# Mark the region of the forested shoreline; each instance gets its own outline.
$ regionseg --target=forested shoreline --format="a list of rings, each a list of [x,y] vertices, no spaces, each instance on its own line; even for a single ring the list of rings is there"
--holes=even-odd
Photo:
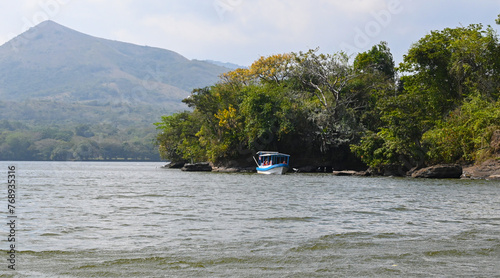
[[[26,124],[19,122],[3,120],[0,123],[0,156],[1,160],[24,161],[70,161],[74,160],[83,161],[159,161],[160,157],[154,145],[154,128],[148,127],[144,128],[134,127],[120,129],[109,124],[77,124],[65,126],[49,126],[45,125],[39,126]]]
[[[466,27],[448,28],[430,33],[411,46],[400,65],[396,65],[387,43],[381,42],[370,50],[351,57],[344,53],[322,54],[319,49],[261,57],[247,69],[238,69],[223,75],[218,83],[212,86],[194,90],[190,97],[183,100],[192,110],[164,117],[156,125],[160,132],[156,139],[162,159],[193,162],[210,161],[216,165],[247,166],[253,164],[251,156],[258,150],[273,150],[291,154],[294,168],[309,165],[327,165],[337,169],[352,169],[369,167],[375,172],[394,167],[403,172],[415,168],[444,163],[470,164],[497,156],[499,150],[489,145],[493,133],[500,128],[500,46],[497,33],[492,27],[474,24]]]

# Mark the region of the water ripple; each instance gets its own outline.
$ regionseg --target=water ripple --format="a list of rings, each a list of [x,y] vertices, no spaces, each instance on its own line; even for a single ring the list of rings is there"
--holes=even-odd
[[[20,191],[20,209],[22,234],[19,253],[23,260],[19,277],[318,277],[378,277],[405,276],[413,277],[472,276],[493,277],[499,273],[500,241],[499,233],[500,187],[495,182],[448,180],[422,180],[387,178],[336,177],[326,174],[294,174],[268,177],[250,174],[192,173],[157,168],[155,163],[54,163],[24,162],[18,164],[20,169],[26,169]]]

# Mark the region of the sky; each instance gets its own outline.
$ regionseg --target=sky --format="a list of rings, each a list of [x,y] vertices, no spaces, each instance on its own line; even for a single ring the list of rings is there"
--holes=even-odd
[[[396,62],[400,62],[412,44],[433,30],[440,30],[480,23],[500,31],[500,26],[494,23],[500,12],[500,0],[217,0],[15,0],[0,0],[0,46],[29,28],[49,19],[70,28],[93,36],[172,50],[190,59],[208,59],[248,66],[262,56],[303,51],[319,48],[319,52],[332,54],[341,51],[354,55],[367,50],[382,41],[387,41]]]

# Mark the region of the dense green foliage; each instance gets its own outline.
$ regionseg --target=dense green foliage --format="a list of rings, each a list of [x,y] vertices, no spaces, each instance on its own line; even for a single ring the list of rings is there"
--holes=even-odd
[[[238,69],[223,75],[220,82],[210,87],[194,90],[191,96],[183,101],[194,110],[164,117],[157,125],[160,131],[157,140],[162,157],[174,160],[210,161],[219,163],[251,157],[252,152],[259,150],[273,150],[291,153],[296,165],[308,163],[348,167],[354,155],[374,170],[397,166],[403,171],[429,164],[455,162],[467,163],[487,157],[491,133],[500,128],[500,116],[498,100],[500,93],[500,46],[496,32],[491,27],[485,28],[481,25],[470,26],[431,32],[413,45],[397,69],[387,44],[382,42],[366,52],[358,54],[352,62],[345,53],[321,54],[316,50],[260,58],[248,69]]]
[[[158,152],[154,147],[153,141],[155,132],[150,128],[129,128],[121,130],[108,124],[91,125],[81,124],[71,127],[54,126],[50,127],[38,127],[28,126],[19,122],[12,122],[3,119],[0,123],[0,160],[54,160],[58,161],[77,160],[159,160]]]
[[[343,161],[350,155],[349,145],[356,142],[363,130],[362,117],[368,108],[372,93],[361,89],[365,82],[349,63],[348,57],[342,53],[331,55],[318,54],[316,49],[304,53],[288,54],[263,57],[257,61],[248,69],[239,69],[223,75],[221,82],[213,86],[195,90],[190,97],[184,100],[194,111],[164,117],[162,122],[157,124],[161,131],[157,139],[162,157],[174,160],[208,160],[218,163],[245,158],[251,162],[251,154],[257,150],[278,150],[292,154],[297,163],[326,163],[330,164]],[[385,57],[392,61],[392,56]]]
[[[423,142],[427,145],[429,161],[432,163],[461,161],[468,162],[479,160],[490,155],[490,139],[494,131],[500,128],[500,102],[491,102],[478,95],[469,97],[462,105],[454,111],[443,121],[439,121],[434,128],[426,132],[423,136]]]
[[[372,126],[359,143],[351,147],[369,165],[375,168],[379,168],[385,165],[396,165],[406,169],[427,164],[454,162],[470,163],[479,158],[478,152],[484,152],[489,143],[491,132],[500,128],[498,120],[498,99],[500,91],[500,47],[496,33],[490,27],[485,30],[480,24],[432,32],[412,46],[398,70],[402,75],[398,89],[393,95],[376,101],[382,125],[375,130]]]

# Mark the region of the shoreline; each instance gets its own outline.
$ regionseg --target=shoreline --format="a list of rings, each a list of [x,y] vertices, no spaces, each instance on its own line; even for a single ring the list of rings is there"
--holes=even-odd
[[[476,165],[443,164],[435,165],[419,169],[414,169],[407,172],[397,172],[393,171],[377,172],[369,169],[365,171],[351,170],[334,170],[329,167],[319,166],[309,166],[297,168],[292,168],[288,173],[329,173],[333,176],[356,176],[360,177],[375,176],[391,176],[436,179],[459,179],[500,180],[500,158],[493,158]],[[211,163],[204,162],[204,163],[185,164],[183,163],[168,163],[161,168],[170,169],[180,169],[184,171],[209,171],[219,173],[256,173],[255,166],[249,167],[239,167],[234,165],[230,167],[220,166],[216,166]]]

